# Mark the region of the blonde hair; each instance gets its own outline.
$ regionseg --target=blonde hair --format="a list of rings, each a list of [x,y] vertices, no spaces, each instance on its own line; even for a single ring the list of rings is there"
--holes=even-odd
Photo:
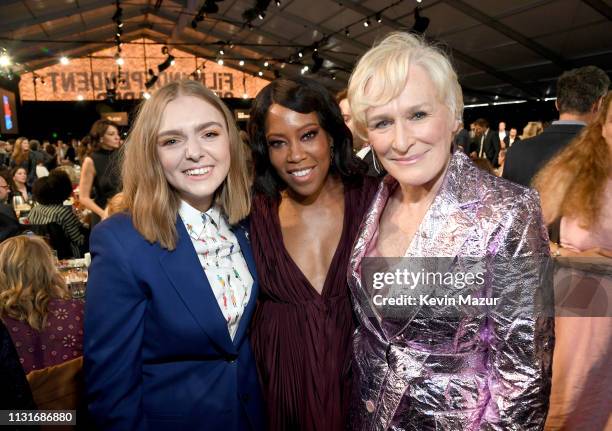
[[[360,59],[351,76],[348,88],[348,98],[357,132],[362,139],[367,139],[366,132],[366,111],[370,108],[384,105],[399,96],[405,88],[411,66],[417,65],[423,68],[431,79],[437,91],[438,98],[447,106],[455,120],[461,121],[463,112],[463,100],[462,91],[456,74],[447,56],[438,48],[428,43],[421,38],[407,32],[393,32],[372,48]]]
[[[193,96],[201,99],[215,107],[224,117],[230,143],[230,166],[228,175],[215,194],[215,201],[228,218],[230,224],[234,224],[249,215],[251,199],[245,150],[232,114],[222,101],[211,91],[198,82],[189,80],[170,82],[162,87],[140,105],[137,116],[125,144],[122,148],[123,209],[131,215],[134,226],[144,238],[151,242],[159,242],[162,247],[171,250],[175,249],[177,238],[176,221],[180,200],[179,196],[166,179],[157,151],[159,126],[165,109],[168,103],[181,96]]]
[[[566,147],[540,170],[534,179],[533,184],[540,194],[544,220],[548,224],[561,217],[566,216],[577,218],[582,228],[588,229],[598,220],[604,203],[604,194],[612,163],[612,154],[608,144],[602,135],[602,129],[606,121],[608,113],[612,108],[612,92],[609,92],[595,121],[591,123]]]
[[[35,236],[18,236],[6,240],[0,244],[0,315],[27,322],[30,327],[38,331],[44,328],[47,316],[47,306],[50,299],[58,298],[65,299],[70,297],[65,281],[54,265],[51,249],[42,238]]]
[[[544,131],[543,126],[541,122],[537,121],[532,121],[534,122],[528,122],[528,123],[523,130],[523,133],[520,138],[522,140],[530,138],[538,135]]]
[[[25,137],[20,137],[16,139],[14,146],[12,155],[12,159],[18,164],[20,164],[26,160],[27,160],[29,152],[24,152],[22,148],[22,143],[29,140]]]

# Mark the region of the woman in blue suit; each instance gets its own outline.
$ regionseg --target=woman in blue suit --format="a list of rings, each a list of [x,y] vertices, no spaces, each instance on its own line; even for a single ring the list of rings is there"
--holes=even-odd
[[[257,278],[246,231],[240,222],[249,212],[250,202],[245,155],[231,114],[218,97],[195,81],[180,81],[164,86],[142,105],[124,149],[122,211],[95,227],[91,239],[92,262],[86,299],[84,363],[89,410],[101,430],[258,430],[265,428],[259,384],[247,332],[254,309],[258,289]]]

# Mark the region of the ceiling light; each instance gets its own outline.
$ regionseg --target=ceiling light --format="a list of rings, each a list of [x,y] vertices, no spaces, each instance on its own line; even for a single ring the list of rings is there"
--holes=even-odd
[[[224,50],[222,49],[220,49],[219,52],[220,55],[224,55]]]
[[[260,77],[263,76],[263,72],[261,71],[259,71],[258,74]]]
[[[144,99],[148,99],[147,100],[151,98],[151,94],[147,91],[146,90],[143,94]]]
[[[84,100],[84,96],[80,94],[77,96],[77,100],[79,101],[83,101]]]
[[[268,67],[269,66],[269,62],[267,61],[264,62],[264,67]]]
[[[277,7],[280,7],[281,5],[281,1],[277,0],[275,2],[275,3]]]
[[[350,35],[350,31],[348,27],[345,29],[345,36],[349,37]]]
[[[117,57],[115,61],[116,61],[116,64],[121,66],[124,65],[124,59],[120,57]]]
[[[242,97],[243,99],[247,99],[248,97],[247,93],[243,93]]]
[[[379,11],[376,15],[376,21],[379,23],[383,22],[382,21],[382,15]]]
[[[67,56],[62,56],[60,59],[60,63],[63,65],[67,65],[71,62],[70,61]]]
[[[223,59],[220,59],[216,62],[220,65],[223,65],[224,63]]]
[[[240,66],[244,66],[245,63],[244,60],[240,60],[239,63]]]
[[[302,58],[303,57],[303,53],[304,52],[300,51],[298,53],[299,58]]]
[[[265,17],[266,16],[264,11],[260,11],[262,12],[259,12],[258,17],[260,20],[263,20]]]
[[[370,23],[370,20],[368,19],[366,19],[363,24],[365,28],[369,27]]]

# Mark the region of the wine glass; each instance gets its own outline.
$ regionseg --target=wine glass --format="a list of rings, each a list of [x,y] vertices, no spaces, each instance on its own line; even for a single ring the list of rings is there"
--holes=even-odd
[[[17,217],[19,217],[21,211],[23,207],[24,201],[23,197],[19,194],[17,195],[16,195],[12,198],[12,202],[13,208]]]

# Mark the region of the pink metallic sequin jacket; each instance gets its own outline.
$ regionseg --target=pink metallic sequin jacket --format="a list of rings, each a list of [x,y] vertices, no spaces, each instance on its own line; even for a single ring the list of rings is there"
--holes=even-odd
[[[438,256],[453,257],[456,263],[466,256],[479,257],[486,263],[485,294],[499,297],[501,302],[492,310],[454,320],[443,317],[452,314],[452,305],[441,306],[437,310],[423,307],[407,314],[402,322],[386,322],[385,317],[372,306],[372,292],[361,282],[362,261],[374,244],[372,240],[377,231],[380,217],[390,196],[398,185],[389,175],[384,179],[362,224],[350,261],[349,281],[359,325],[354,338],[353,366],[354,380],[351,407],[351,430],[538,430],[543,428],[548,408],[554,335],[554,322],[550,315],[537,310],[534,303],[540,289],[538,256],[545,260],[549,254],[548,237],[542,219],[537,193],[480,171],[463,153],[455,153],[452,157],[441,188],[419,227],[405,257]]]

